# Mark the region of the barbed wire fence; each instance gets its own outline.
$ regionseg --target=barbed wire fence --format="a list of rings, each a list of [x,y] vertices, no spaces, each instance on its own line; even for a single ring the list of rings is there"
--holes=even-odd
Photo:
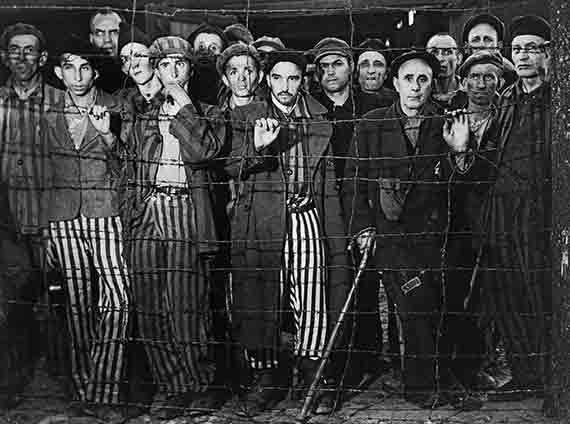
[[[563,1],[551,0],[549,7],[553,32],[552,51],[552,66],[553,70],[551,78],[553,101],[545,108],[552,115],[552,171],[552,184],[552,228],[536,228],[531,231],[552,233],[551,257],[551,269],[528,269],[532,273],[539,272],[552,274],[552,293],[549,287],[541,287],[544,291],[540,312],[533,311],[529,312],[530,318],[538,320],[545,333],[543,350],[530,351],[530,356],[544,360],[544,377],[546,381],[544,391],[544,411],[547,415],[568,416],[569,407],[568,392],[568,362],[570,333],[568,291],[567,254],[570,244],[568,240],[570,224],[568,214],[568,196],[566,188],[568,184],[568,118],[568,79],[565,65],[570,51],[568,31],[569,12],[568,7]],[[145,28],[151,36],[163,35],[164,31],[171,33],[175,30],[184,31],[177,35],[186,36],[187,26],[178,26],[172,23],[182,16],[230,16],[232,20],[244,22],[248,28],[253,28],[265,19],[282,16],[339,16],[346,21],[346,31],[333,30],[334,34],[346,39],[353,51],[357,51],[358,40],[374,34],[374,30],[368,29],[366,34],[358,30],[359,21],[368,14],[379,13],[399,13],[403,23],[412,9],[415,15],[441,13],[444,17],[448,14],[465,17],[480,12],[493,11],[497,13],[503,12],[504,16],[511,17],[518,15],[528,6],[530,11],[540,10],[542,5],[538,2],[524,1],[500,3],[496,2],[471,3],[466,7],[460,7],[460,2],[443,2],[439,6],[408,5],[386,6],[348,0],[340,2],[314,2],[315,6],[308,6],[303,2],[292,2],[296,7],[283,6],[273,7],[268,2],[261,5],[248,0],[242,8],[231,3],[228,7],[212,8],[207,4],[203,5],[197,2],[189,7],[162,5],[148,5],[143,9],[138,0],[133,0],[132,4],[116,7],[112,4],[108,4],[123,15],[134,25],[142,15],[145,19]],[[450,263],[449,254],[450,238],[465,235],[475,237],[482,235],[471,231],[464,235],[459,231],[450,230],[451,192],[453,188],[462,184],[455,179],[456,175],[452,173],[448,179],[440,181],[414,179],[409,181],[402,179],[401,184],[417,183],[431,185],[441,185],[448,193],[447,215],[444,230],[406,232],[405,236],[413,240],[418,237],[435,236],[442,238],[438,261],[429,265],[427,272],[440,275],[443,290],[441,304],[446,305],[446,288],[450,281],[451,272],[461,271],[471,273],[474,263],[466,267]],[[348,314],[348,323],[342,332],[349,336],[335,351],[346,351],[347,355],[341,368],[339,386],[335,389],[341,389],[358,394],[378,394],[373,405],[367,405],[372,420],[379,412],[388,412],[396,415],[397,411],[415,411],[410,405],[383,405],[383,389],[373,385],[368,388],[351,387],[345,380],[348,375],[351,354],[358,353],[355,343],[356,320],[351,317],[358,314],[353,305]],[[69,348],[69,336],[64,328],[55,328],[52,323],[47,343],[60,352],[51,352],[58,362],[55,367],[64,374],[69,374],[69,353],[64,350]],[[49,13],[57,11],[66,11],[95,12],[101,5],[82,5],[77,1],[73,4],[58,5],[54,4],[29,5],[11,4],[0,5],[0,9],[24,12],[29,9],[40,10]],[[54,309],[66,307],[65,296],[61,296],[55,303],[10,297],[8,289],[4,305],[33,307],[47,311],[52,314]],[[172,271],[194,273],[194,268],[175,264],[149,270],[129,269],[133,279],[137,273],[146,272],[150,273]],[[387,274],[391,271],[418,272],[426,272],[425,266],[419,268],[407,266],[400,268],[400,263],[392,266],[370,267],[370,272],[381,271]],[[435,312],[419,312],[419,316],[437,317],[437,334],[444,332],[443,324],[448,312],[443,308]],[[311,45],[307,44],[307,39],[293,41],[296,45],[293,50],[306,53],[319,38],[329,35],[326,30],[321,33],[315,33]],[[245,140],[251,136],[251,120],[247,119],[241,121],[225,118],[224,124],[246,127],[240,136]],[[499,263],[492,265],[488,264],[482,268],[482,273],[511,273],[515,270],[506,265]],[[219,346],[241,348],[239,341],[222,337],[215,340],[208,340],[209,347]],[[495,406],[491,403],[486,408],[486,412],[511,410],[513,412],[522,410],[520,404]],[[413,34],[406,39],[417,47],[423,48],[422,39],[432,28],[428,26],[424,26],[425,34]],[[157,161],[141,159],[141,150],[132,159],[137,166],[150,166],[157,165]],[[145,340],[143,336],[138,340],[127,334],[124,339],[114,340],[121,344],[127,344],[135,341],[154,344],[157,340]],[[240,271],[238,264],[227,264],[217,267],[217,271],[227,274]],[[355,123],[357,126],[368,120],[354,114],[352,119],[335,121],[334,125]],[[424,413],[426,420],[452,420],[449,416],[443,418],[437,414],[438,408]],[[377,243],[385,243],[402,234],[386,232],[377,236]],[[386,51],[393,56],[409,49],[409,45],[387,47]],[[226,305],[221,306],[221,311],[217,311],[218,305],[203,313],[225,313],[239,312]],[[271,177],[259,177],[254,183],[243,178],[243,184],[267,184],[272,182]],[[402,414],[392,417],[392,422],[415,422],[417,416],[410,418]],[[253,241],[248,239],[224,240],[232,246],[244,245]],[[253,245],[258,249],[277,240],[257,239]],[[141,180],[132,183],[129,188],[135,190],[154,181]],[[14,146],[3,149],[3,154],[26,156],[25,152],[11,150]],[[458,31],[461,25],[455,22],[446,24],[451,33]],[[269,266],[254,269],[259,273],[270,273],[276,271]],[[36,394],[27,394],[22,397],[24,402],[43,397]],[[188,242],[184,237],[177,239],[175,234],[168,241],[175,244]],[[341,157],[329,152],[326,156],[327,160],[360,158]],[[395,118],[373,118],[372,121],[377,123],[390,122]],[[432,114],[426,120],[434,120],[445,118],[445,114]],[[149,119],[146,115],[130,115],[133,121]],[[80,159],[100,160],[100,156],[85,154]],[[123,402],[147,407],[149,403],[126,400]],[[473,311],[464,315],[483,316],[489,312]],[[241,422],[236,418],[229,417],[227,408],[224,415],[229,422]],[[330,121],[326,119],[321,120],[315,119],[310,124],[326,124]],[[493,311],[495,320],[501,313],[507,314],[514,311]],[[69,113],[61,109],[52,108],[50,112],[56,115],[62,112]],[[210,119],[212,126],[220,123],[220,117]],[[6,393],[10,395],[19,389],[7,387]],[[371,159],[380,159],[387,163],[395,158],[383,157]],[[197,240],[198,244],[207,244],[216,240]],[[184,340],[181,344],[187,344],[192,348],[195,341]],[[351,235],[337,236],[343,238],[347,246]],[[213,182],[213,187],[225,186],[225,182]],[[440,369],[436,369],[437,384],[440,384]],[[420,154],[420,159],[430,159],[430,154]],[[471,184],[486,184],[488,180],[478,180]],[[66,320],[60,312],[59,325],[63,324]],[[344,422],[359,422],[343,416]],[[317,159],[321,157],[308,155],[306,160]],[[414,155],[404,156],[397,159],[413,159]],[[72,186],[64,186],[58,185],[58,189],[75,188]],[[270,159],[280,159],[280,156],[266,155]],[[184,312],[190,315],[197,311],[189,309]],[[227,158],[222,157],[215,160],[223,163]],[[450,412],[450,406],[438,409]],[[271,281],[268,283],[279,286],[279,281]],[[253,158],[245,156],[237,159],[248,160]],[[350,264],[353,273],[357,263]],[[345,183],[350,183],[350,178],[341,179]],[[516,360],[517,352],[509,352]],[[341,396],[341,390],[336,390],[337,398]],[[246,264],[246,271],[255,271]],[[524,312],[516,319],[525,319]],[[149,380],[138,384],[153,384]],[[549,309],[548,301],[552,302],[553,309]],[[542,389],[528,388],[542,393]],[[539,181],[548,187],[548,181]],[[440,355],[436,345],[435,356]],[[8,273],[8,278],[13,277],[15,273]],[[131,308],[138,309],[135,301]],[[287,121],[281,121],[281,125],[287,125]],[[57,288],[64,293],[65,287]],[[394,354],[383,352],[388,357]],[[534,140],[528,140],[529,144],[534,144]],[[145,377],[152,380],[150,373]],[[478,159],[484,159],[482,152]],[[393,359],[399,359],[399,352]],[[50,395],[43,400],[50,401]],[[60,159],[67,154],[59,154]],[[268,311],[250,311],[263,313]],[[229,368],[230,375],[232,371],[231,364]],[[418,311],[411,311],[412,316]],[[289,389],[288,385],[280,386]],[[505,55],[509,53],[507,46]],[[351,100],[355,101],[353,93]],[[122,116],[128,116],[129,111]],[[377,278],[375,284],[380,284]],[[401,389],[397,394],[402,395]],[[242,179],[238,173],[238,180]],[[1,295],[4,288],[0,288]],[[285,190],[286,184],[281,189]],[[129,380],[122,383],[128,384]],[[281,34],[269,34],[277,36]],[[399,22],[394,23],[399,26]]]

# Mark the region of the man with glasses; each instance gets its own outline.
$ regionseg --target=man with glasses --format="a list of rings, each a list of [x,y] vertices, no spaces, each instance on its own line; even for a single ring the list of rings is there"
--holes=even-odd
[[[449,33],[438,33],[430,37],[426,45],[427,52],[435,56],[440,64],[440,70],[438,75],[434,76],[434,88],[432,94],[432,99],[442,107],[447,108],[452,97],[460,91],[460,82],[456,72],[457,68],[461,63],[463,54],[459,51],[456,40]]]

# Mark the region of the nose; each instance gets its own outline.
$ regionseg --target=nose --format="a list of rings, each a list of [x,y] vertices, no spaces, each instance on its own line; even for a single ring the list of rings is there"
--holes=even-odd
[[[112,38],[110,32],[105,32],[103,36],[103,40],[104,44],[111,44],[112,42]]]
[[[418,82],[417,80],[412,83],[412,90],[414,91],[418,91],[420,90],[420,86],[419,81]]]

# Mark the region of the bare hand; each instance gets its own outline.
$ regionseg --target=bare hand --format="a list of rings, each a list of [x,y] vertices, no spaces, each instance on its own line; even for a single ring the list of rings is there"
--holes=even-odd
[[[101,135],[106,136],[110,135],[110,114],[108,111],[106,106],[98,105],[93,105],[91,109],[88,114],[89,118],[91,122],[95,128]]]
[[[356,245],[357,245],[361,255],[367,250],[373,249],[374,245],[375,237],[375,230],[371,229],[364,231],[357,236],[355,240]]]
[[[164,85],[164,93],[167,98],[171,98],[179,108],[181,108],[191,103],[190,97],[186,91],[183,87],[176,83],[170,83]]]
[[[443,127],[443,136],[445,141],[454,152],[461,153],[466,151],[467,149],[469,138],[469,127],[467,115],[465,110],[453,112],[451,121],[446,120]]]
[[[280,129],[279,123],[276,119],[268,118],[261,118],[256,120],[254,130],[254,141],[255,149],[259,150],[267,146],[273,142],[277,137],[279,133]]]

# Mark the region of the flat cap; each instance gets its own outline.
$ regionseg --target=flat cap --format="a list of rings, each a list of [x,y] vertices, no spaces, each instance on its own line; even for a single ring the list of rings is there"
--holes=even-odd
[[[307,62],[305,55],[300,52],[292,50],[278,50],[267,53],[266,70],[268,74],[277,63],[284,62],[290,62],[295,64],[305,73]]]
[[[374,51],[380,53],[388,63],[389,62],[388,51],[385,44],[382,40],[375,38],[368,38],[358,45],[356,49],[356,56],[359,57],[362,53],[370,51]]]
[[[458,69],[458,73],[461,77],[465,77],[468,73],[472,66],[479,64],[491,64],[495,66],[502,71],[504,68],[503,59],[501,55],[497,53],[490,52],[485,50],[481,50],[474,53],[469,56]]]
[[[471,29],[480,24],[484,23],[489,25],[495,29],[497,33],[498,41],[502,41],[504,38],[505,30],[505,26],[502,20],[496,16],[492,14],[480,14],[472,17],[468,19],[465,23],[463,27],[462,35],[462,39],[463,43],[468,42],[468,36]]]
[[[126,22],[121,22],[120,27],[118,41],[118,51],[119,55],[124,46],[131,43],[138,43],[144,45],[148,47],[150,44],[150,38],[141,30],[135,25],[133,26]]]
[[[242,42],[246,44],[252,44],[254,40],[252,33],[243,24],[239,23],[234,23],[224,28],[223,32],[229,44],[238,42]]]
[[[551,30],[550,26],[546,20],[536,15],[527,15],[525,16],[520,16],[513,19],[509,31],[511,36],[511,40],[517,36],[522,35],[534,35],[542,37],[545,41],[551,41]]]
[[[399,68],[406,62],[415,59],[419,59],[425,62],[432,70],[434,76],[438,75],[440,71],[440,66],[439,62],[435,56],[430,53],[426,51],[411,50],[398,56],[392,61],[391,68],[392,76],[397,77]]]
[[[272,37],[264,35],[253,42],[253,46],[257,49],[261,47],[270,47],[274,50],[284,50],[285,46],[283,42],[277,37]]]
[[[82,57],[90,63],[94,68],[98,69],[101,67],[111,59],[105,51],[95,47],[84,38],[74,33],[73,33],[68,36],[60,43],[55,46],[51,55],[53,62],[57,65],[59,65],[64,55],[68,55],[70,54]]]
[[[220,27],[205,22],[202,23],[190,33],[186,39],[192,46],[196,38],[200,33],[214,34],[218,35],[221,39],[224,47],[229,43],[224,32]]]
[[[224,74],[226,64],[232,57],[239,56],[248,56],[255,60],[259,71],[262,67],[262,63],[261,58],[255,47],[240,42],[229,45],[219,56],[216,61],[216,68],[220,76]]]
[[[164,58],[170,55],[176,54],[181,55],[191,61],[193,58],[192,51],[192,47],[190,43],[182,38],[175,36],[166,36],[155,39],[149,48],[149,54],[150,58],[155,60]]]
[[[36,27],[32,25],[20,22],[6,27],[0,36],[0,48],[7,50],[8,44],[13,37],[19,35],[34,35],[39,41],[41,50],[42,49],[46,48],[46,39],[43,33]]]
[[[350,47],[347,42],[341,39],[334,37],[326,37],[321,40],[315,45],[311,51],[314,57],[314,62],[317,62],[323,57],[330,54],[337,54],[345,57],[352,60],[352,55]]]

